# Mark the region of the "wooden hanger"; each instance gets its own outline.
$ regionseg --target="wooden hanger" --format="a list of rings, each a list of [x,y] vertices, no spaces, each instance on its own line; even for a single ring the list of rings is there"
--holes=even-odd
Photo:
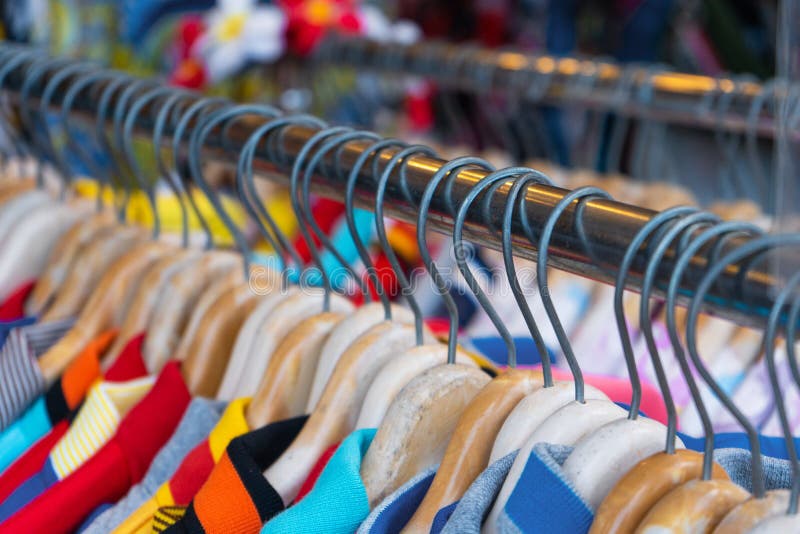
[[[577,492],[582,495],[592,509],[596,509],[605,497],[621,478],[640,461],[662,450],[666,439],[666,426],[653,420],[643,418],[615,420],[603,426],[579,440],[562,467],[565,475],[573,484]],[[683,448],[683,444],[677,439],[677,448]]]
[[[343,313],[329,312],[315,315],[302,321],[286,335],[271,355],[260,386],[254,395],[245,415],[249,428],[259,428],[269,423],[304,414],[316,365],[322,346],[335,326],[347,316]]]
[[[573,382],[554,382],[552,387],[547,388],[541,387],[523,398],[514,408],[506,419],[495,439],[490,457],[490,463],[495,461],[520,448],[535,430],[559,409],[575,400],[575,386]],[[585,385],[585,399],[609,400],[607,396],[599,390],[589,385]]]
[[[430,368],[412,379],[393,400],[363,460],[360,473],[369,500],[370,508],[374,508],[385,497],[418,473],[441,462],[461,415],[490,380],[488,375],[474,367],[461,364],[441,364]],[[446,360],[447,350],[445,346],[444,353]]]
[[[621,478],[605,498],[597,510],[589,534],[620,534],[632,532],[659,500],[671,491],[683,483],[701,478],[703,466],[703,454],[698,452],[682,449],[672,454],[661,452],[649,457],[642,461]],[[727,473],[715,462],[712,469],[712,479],[729,480]]]
[[[727,479],[699,480],[695,479],[684,483],[662,497],[650,510],[639,524],[635,532],[639,533],[652,532],[712,532],[716,525],[734,508],[747,500],[750,496],[749,492]]]
[[[254,344],[260,328],[267,320],[277,305],[284,300],[296,294],[300,289],[295,286],[290,286],[284,291],[272,291],[259,297],[259,302],[255,308],[248,317],[239,332],[221,384],[216,397],[221,400],[231,400],[245,395],[238,390],[238,382],[248,364],[249,359],[254,351]]]
[[[48,192],[41,190],[36,189],[25,191],[15,196],[2,205],[2,209],[0,209],[0,240],[5,239],[15,225],[21,222],[26,217],[40,209],[55,205],[56,201]]]
[[[94,240],[103,230],[115,224],[113,216],[110,212],[95,213],[95,214],[73,226],[59,241],[48,259],[47,266],[37,281],[35,286],[25,304],[26,315],[39,315],[53,299],[57,290],[61,287],[68,275],[81,250]]]
[[[177,354],[177,348],[193,312],[198,309],[206,309],[210,304],[206,305],[199,303],[206,290],[213,291],[216,283],[224,284],[226,278],[234,280],[241,276],[242,264],[241,256],[230,252],[212,250],[203,254],[197,264],[193,266],[191,276],[178,275],[172,279],[170,284],[164,288],[154,308],[146,330],[147,332],[142,349],[144,361],[148,370],[161,369],[168,360]]]
[[[415,342],[415,332],[412,326],[386,321],[373,327],[356,339],[341,356],[319,402],[298,436],[280,458],[264,473],[286,504],[292,502],[319,456],[330,446],[344,439],[353,428],[365,395],[370,383],[383,365],[398,354],[414,346]]]
[[[322,348],[306,408],[306,413],[313,412],[322,394],[340,357],[354,341],[372,327],[384,321],[384,311],[380,302],[374,302],[365,304],[343,320],[330,335]],[[403,324],[413,324],[414,318],[410,310],[402,306],[391,304],[392,321]]]
[[[254,309],[257,303],[257,298],[247,283],[242,285],[241,281],[231,290],[225,292],[211,305],[203,316],[194,335],[190,338],[186,358],[182,366],[182,373],[188,388],[194,396],[214,397],[218,389],[234,343],[239,330],[250,312]]]
[[[176,350],[170,357],[182,361],[186,361],[190,354],[190,347],[193,343],[195,338],[200,334],[200,327],[204,317],[217,300],[225,294],[234,291],[237,286],[242,286],[242,269],[238,271],[226,271],[223,276],[212,281],[208,288],[202,293],[190,315],[187,323],[180,335],[180,341]]]
[[[507,416],[524,396],[541,387],[541,377],[531,373],[512,369],[490,381],[471,401],[460,417],[436,475],[422,502],[402,532],[429,532],[435,515],[441,508],[459,500],[472,482],[488,465],[492,444]]]
[[[779,533],[800,532],[800,517],[796,514],[788,514],[784,513],[779,515],[764,519],[751,529],[747,534],[768,534]]]
[[[24,180],[9,182],[3,186],[2,190],[0,190],[0,206],[4,206],[9,201],[18,195],[36,188],[35,180],[31,179],[29,180]]]
[[[146,268],[164,254],[172,251],[172,247],[156,242],[150,242],[137,246],[114,262],[97,285],[82,310],[75,324],[65,336],[39,358],[39,363],[44,377],[47,383],[52,383],[83,348],[88,343],[103,331],[120,323],[128,301],[135,292],[137,284]]]
[[[126,311],[124,319],[114,342],[104,357],[114,362],[131,339],[145,331],[155,305],[165,286],[169,284],[171,279],[187,269],[201,257],[200,251],[185,249],[178,249],[173,254],[169,254],[153,263],[146,270],[132,302]]]
[[[436,366],[447,363],[447,346],[439,342],[429,342],[422,345],[416,346],[401,354],[383,366],[372,382],[363,402],[355,428],[378,428],[383,420],[390,406],[399,392],[417,376]],[[478,367],[474,359],[459,346],[456,353],[456,363],[469,366]]]
[[[527,443],[533,445],[542,442],[572,446],[583,437],[607,423],[623,418],[627,415],[626,411],[610,400],[596,399],[589,399],[582,403],[574,400],[560,408],[538,426],[528,438]]]
[[[47,305],[42,314],[42,322],[65,319],[77,315],[90,296],[97,282],[118,259],[147,239],[143,229],[136,227],[122,227],[115,225],[100,230],[92,242],[86,244],[78,253],[64,281],[56,292],[52,301]]]
[[[749,532],[761,522],[769,518],[781,515],[787,512],[791,491],[786,489],[768,490],[763,498],[751,497],[731,510],[714,529],[713,534],[737,534],[745,532]]]
[[[18,222],[11,233],[0,244],[0,301],[6,298],[17,286],[38,276],[45,268],[48,254],[63,234],[83,217],[87,216],[92,209],[88,203],[61,203],[51,206],[43,206]]]
[[[266,369],[275,349],[299,322],[319,314],[323,304],[323,291],[310,292],[305,290],[296,292],[287,298],[280,301],[274,308],[272,312],[260,326],[253,341],[250,351],[236,383],[235,391],[238,396],[252,396],[258,391],[263,381],[272,379],[265,374]],[[351,313],[354,307],[350,301],[338,295],[333,294],[330,300],[330,311],[345,314]]]

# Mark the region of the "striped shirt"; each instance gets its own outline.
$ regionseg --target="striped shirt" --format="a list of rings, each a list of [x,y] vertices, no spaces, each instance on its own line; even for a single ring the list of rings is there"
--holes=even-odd
[[[65,334],[74,325],[74,318],[46,323],[29,325],[11,330],[0,352],[0,430],[4,429],[16,420],[32,402],[38,398],[45,390],[46,385],[37,362],[38,358]]]
[[[99,382],[92,387],[87,395],[86,400],[66,434],[56,443],[41,469],[21,484],[0,506],[0,521],[3,521],[24,507],[59,481],[65,478],[80,467],[108,442],[115,433],[125,415],[142,399],[153,386],[154,377],[147,377],[125,382]]]

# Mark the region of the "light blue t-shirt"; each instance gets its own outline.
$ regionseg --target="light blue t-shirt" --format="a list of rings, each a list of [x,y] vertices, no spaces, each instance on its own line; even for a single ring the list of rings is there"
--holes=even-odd
[[[374,437],[376,429],[357,430],[344,439],[320,475],[312,490],[298,503],[276,516],[264,525],[260,534],[269,534],[305,532],[324,532],[328,534],[349,534],[354,533],[370,512],[367,494],[360,476],[361,463]]]
[[[46,402],[44,396],[40,396],[22,415],[7,428],[0,433],[0,474],[34,444],[51,430],[52,426],[47,410]]]

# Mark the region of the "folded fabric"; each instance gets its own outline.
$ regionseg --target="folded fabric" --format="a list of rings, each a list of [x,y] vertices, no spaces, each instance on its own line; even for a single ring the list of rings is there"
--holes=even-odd
[[[48,457],[53,447],[69,429],[69,421],[62,421],[57,424],[44,436],[35,443],[0,475],[0,502],[4,501],[12,492],[39,470]]]
[[[77,470],[56,484],[0,526],[0,532],[41,532],[68,533],[78,528],[97,506],[107,502],[116,502],[125,495],[132,485],[138,483],[142,479],[155,455],[171,436],[191,400],[190,394],[181,375],[179,363],[174,361],[166,364],[149,393],[129,412],[110,441]]]
[[[374,533],[379,534],[399,534],[414,514],[428,490],[438,469],[438,465],[415,476],[381,501],[359,527],[358,534]]]
[[[38,471],[23,483],[0,504],[0,521],[3,521],[21,509],[56,483],[75,471],[81,466],[108,442],[116,431],[125,415],[138,403],[151,388],[154,381],[154,377],[147,377],[125,382],[100,382],[93,386],[78,414],[72,423],[69,430],[54,447],[47,459]]]
[[[470,486],[464,494],[441,530],[442,534],[480,533],[483,521],[488,514],[516,458],[518,451],[514,451],[496,461],[489,466],[483,472]]]
[[[263,471],[281,456],[300,432],[308,417],[302,416],[271,424],[234,439],[228,446],[223,456],[214,468],[208,479],[185,511],[179,507],[169,515],[162,513],[163,526],[169,525],[163,532],[171,534],[181,533],[194,534],[257,534],[264,523],[284,509],[284,505],[280,496],[263,475]]]
[[[91,385],[100,375],[100,358],[116,336],[116,331],[112,330],[100,335],[85,348],[68,367],[59,379],[50,386],[45,394],[40,396],[20,417],[0,434],[0,472],[4,469],[40,438],[46,434],[55,424],[69,417],[78,407]],[[142,375],[124,377],[123,381],[134,379]]]
[[[534,447],[522,473],[495,525],[499,532],[508,533],[526,532],[579,533],[588,532],[595,513],[577,492],[562,471],[561,467],[572,451],[572,447],[540,443]],[[732,481],[749,491],[751,487],[751,454],[748,450],[727,448],[714,450],[714,459],[728,474]],[[762,456],[767,489],[790,489],[792,480],[791,461]]]
[[[15,321],[24,318],[25,314],[24,305],[26,300],[33,290],[36,284],[35,280],[24,283],[18,286],[0,305],[0,321]]]
[[[324,469],[311,492],[300,502],[268,521],[261,530],[261,534],[270,534],[304,532],[324,532],[332,534],[339,533],[345,534],[354,532],[370,512],[366,491],[360,476],[361,462],[377,430],[373,429],[362,429],[354,432],[344,439]]]
[[[205,482],[216,464],[222,456],[231,440],[250,431],[245,417],[250,398],[241,398],[230,402],[214,427],[209,433],[208,438],[195,446],[191,451],[186,454],[171,477],[157,488],[149,498],[144,501],[123,520],[114,530],[115,534],[127,534],[143,532],[151,532],[154,528],[154,522],[159,515],[159,510],[165,509],[186,508]],[[169,519],[175,515],[171,512],[161,520],[161,527],[171,524]]]
[[[4,345],[6,340],[10,332],[14,329],[35,324],[37,321],[37,317],[24,317],[19,319],[11,321],[0,321],[0,350]]]
[[[219,420],[226,406],[225,402],[209,400],[202,398],[194,398],[190,404],[171,438],[154,459],[142,481],[131,488],[127,495],[115,505],[96,515],[93,521],[85,525],[83,532],[91,534],[104,534],[112,531],[122,523],[133,512],[146,501],[153,496],[159,487],[173,476],[181,462],[192,449],[204,441]]]
[[[18,327],[11,329],[0,351],[0,430],[4,430],[18,418],[35,400],[45,389],[45,382],[36,359],[47,350],[67,332],[74,323],[74,319],[64,320]]]

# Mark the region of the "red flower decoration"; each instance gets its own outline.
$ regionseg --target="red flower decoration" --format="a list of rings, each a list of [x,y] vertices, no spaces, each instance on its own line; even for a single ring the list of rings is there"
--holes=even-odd
[[[198,60],[192,57],[188,57],[180,62],[170,78],[170,84],[191,89],[201,89],[206,85],[207,79],[204,65]]]
[[[358,11],[358,2],[350,0],[282,0],[279,5],[287,15],[288,23],[286,36],[288,49],[293,53],[304,56],[312,52],[329,30],[335,30],[342,33],[351,34],[358,34],[362,29],[362,23]]]

